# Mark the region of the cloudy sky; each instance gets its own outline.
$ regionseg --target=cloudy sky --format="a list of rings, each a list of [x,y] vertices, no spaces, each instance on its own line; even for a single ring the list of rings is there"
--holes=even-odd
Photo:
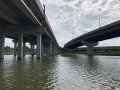
[[[45,4],[46,6],[46,14],[48,18],[51,23],[52,28],[58,42],[60,46],[62,46],[71,39],[88,32],[93,30],[99,27],[99,9],[101,8],[100,14],[101,18],[100,20],[101,24],[101,26],[103,26],[107,24],[111,23],[115,21],[120,20],[120,0],[40,0],[42,4]],[[99,45],[105,46],[104,45],[108,46],[115,45],[120,45],[120,38],[115,38],[113,39],[112,39],[100,42]]]
[[[46,5],[46,14],[49,20],[52,27],[52,29],[60,46],[62,46],[70,40],[83,34],[93,30],[99,27],[99,11],[100,13],[100,22],[101,26],[103,26],[107,24],[111,23],[115,21],[120,20],[120,0],[40,0],[41,3]],[[120,38],[115,38],[113,39],[108,40],[100,42],[99,41],[99,46],[114,46],[114,45],[118,46],[119,45],[120,47]],[[6,45],[10,43],[10,40],[6,40]],[[99,10],[100,8],[101,10],[101,11]]]

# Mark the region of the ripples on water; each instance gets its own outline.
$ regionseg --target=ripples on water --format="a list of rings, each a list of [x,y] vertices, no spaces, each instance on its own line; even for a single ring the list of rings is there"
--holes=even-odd
[[[13,58],[13,56],[5,56],[5,60],[0,62],[0,90],[120,90],[120,56],[98,56],[90,57],[83,55],[77,55],[74,57],[65,57],[58,55],[59,56],[49,57],[45,57],[41,60],[31,59],[28,55],[24,60],[20,60],[18,61]]]

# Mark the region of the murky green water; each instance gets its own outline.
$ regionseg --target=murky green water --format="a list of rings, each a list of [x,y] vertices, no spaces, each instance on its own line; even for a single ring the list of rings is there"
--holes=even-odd
[[[18,61],[13,58],[13,56],[5,56],[5,60],[0,62],[0,90],[120,90],[120,56],[98,56],[90,57],[83,55],[77,55],[74,57],[65,57],[58,55],[59,56],[51,57],[45,57],[44,59],[40,60],[32,59],[28,56],[26,56],[25,60],[20,60]]]

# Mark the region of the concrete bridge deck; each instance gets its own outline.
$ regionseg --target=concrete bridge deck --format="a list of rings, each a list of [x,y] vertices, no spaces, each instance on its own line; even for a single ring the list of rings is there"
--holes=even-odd
[[[116,21],[116,22],[109,24],[105,26],[101,27],[97,29],[82,35],[70,41],[64,45],[64,47],[70,49],[74,49],[83,45],[86,45],[87,46],[89,50],[88,49],[88,53],[93,53],[92,50],[93,52],[92,48],[93,50],[93,46],[97,45],[99,41],[101,41],[113,38],[118,37],[120,36],[120,21]]]

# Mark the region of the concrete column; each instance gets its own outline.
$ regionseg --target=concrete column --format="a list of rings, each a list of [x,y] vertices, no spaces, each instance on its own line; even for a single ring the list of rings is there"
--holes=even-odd
[[[50,55],[52,55],[53,54],[52,49],[52,41],[50,39]]]
[[[55,43],[54,46],[54,56],[56,54],[55,49]]]
[[[55,52],[57,55],[57,46],[55,46]]]
[[[56,47],[56,54],[58,54],[58,47]]]
[[[4,49],[5,39],[5,35],[1,34],[0,37],[0,59],[4,59]]]
[[[31,54],[33,58],[34,56],[34,45],[33,43],[31,50],[32,49],[31,51],[33,52]]]
[[[17,55],[17,41],[15,40],[13,40],[14,46],[14,57],[18,56]]]
[[[32,44],[30,42],[30,56],[32,56]]]
[[[27,43],[23,42],[23,56],[25,56],[25,52],[27,52],[25,50],[26,44]]]
[[[37,59],[40,59],[42,56],[42,34],[41,33],[37,33]]]
[[[54,55],[54,42],[52,45],[52,55]]]
[[[18,37],[18,59],[23,59],[23,34],[19,34]]]
[[[42,51],[42,56],[44,56],[44,43],[42,41],[42,47],[41,45]]]
[[[60,48],[58,46],[58,54],[60,54]]]
[[[29,43],[30,47],[30,57],[32,54],[32,47],[31,43]]]
[[[98,45],[98,42],[92,42],[84,41],[80,41],[87,46],[87,54],[89,55],[93,55],[94,53],[94,46]]]
[[[57,55],[57,46],[55,46],[55,52]]]
[[[94,54],[94,46],[87,46],[87,54]]]

